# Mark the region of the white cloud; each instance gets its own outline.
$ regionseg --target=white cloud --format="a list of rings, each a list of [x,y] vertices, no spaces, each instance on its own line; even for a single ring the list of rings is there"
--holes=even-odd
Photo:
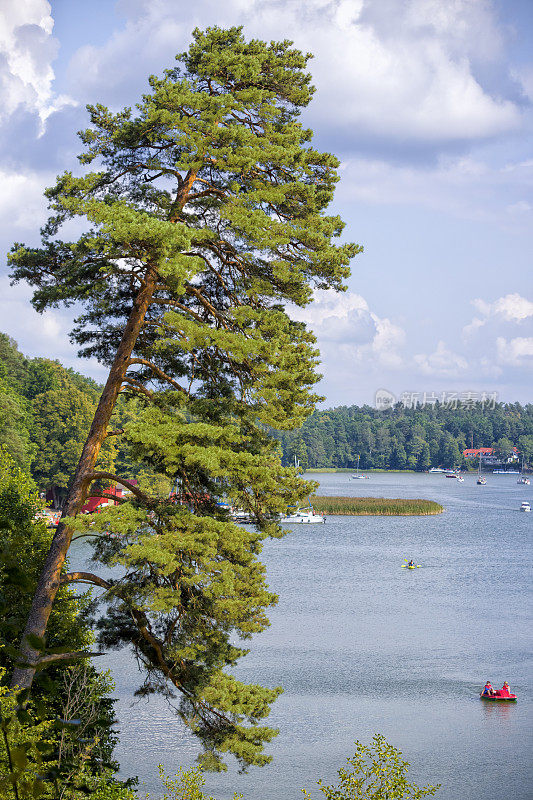
[[[487,302],[479,298],[472,301],[472,303],[476,309],[485,319],[483,320],[476,319],[475,327],[479,328],[490,319],[499,319],[507,322],[520,323],[533,316],[533,302],[517,293],[513,293],[501,297],[492,303]],[[474,321],[468,327],[472,327]]]
[[[0,119],[6,120],[20,105],[39,115],[42,130],[47,117],[60,108],[73,103],[72,99],[65,96],[55,96],[52,89],[54,74],[51,64],[57,55],[58,43],[52,36],[53,24],[50,4],[44,0],[4,0],[0,20]]]
[[[529,212],[533,210],[533,205],[526,201],[521,200],[506,207],[508,212],[514,214],[518,213],[520,214]]]
[[[499,363],[506,366],[523,367],[533,367],[533,337],[519,337],[508,340],[503,337],[499,337],[496,341],[497,351],[497,359]]]
[[[369,0],[285,0],[281,4],[272,0],[228,0],[223,4],[210,0],[202,0],[187,7],[170,0],[144,0],[119,4],[127,23],[101,47],[87,46],[80,49],[72,61],[72,85],[84,93],[107,92],[112,99],[116,88],[144,78],[147,67],[157,69],[171,65],[174,54],[186,46],[194,26],[245,24],[245,35],[277,40],[289,34],[298,47],[315,55],[311,68],[318,92],[310,113],[313,121],[319,120],[322,128],[331,126],[353,132],[396,140],[408,138],[434,142],[487,138],[518,127],[521,119],[519,109],[513,102],[490,94],[475,78],[471,62],[493,60],[501,51],[501,37],[489,3],[482,0],[383,0],[379,3]],[[136,55],[132,71],[132,52]]]
[[[446,345],[442,340],[438,342],[436,350],[430,354],[418,354],[414,355],[414,361],[423,375],[434,375],[440,377],[458,377],[468,369],[468,362],[466,358],[453,352]]]
[[[31,304],[32,289],[25,284],[9,285],[9,279],[4,276],[0,278],[0,329],[17,341],[20,351],[30,357],[42,357],[60,360],[63,365],[92,376],[97,380],[104,380],[108,370],[93,359],[81,361],[77,356],[75,347],[69,342],[69,332],[72,327],[73,312],[69,311],[49,310],[40,315],[34,311]]]
[[[367,302],[362,296],[352,292],[336,293],[332,291],[318,290],[314,296],[314,303],[304,308],[291,308],[291,316],[307,323],[316,336],[324,359],[330,362],[341,354],[342,363],[346,366],[351,362],[374,369],[378,366],[395,369],[401,366],[403,361],[400,351],[405,341],[405,331],[387,318],[382,318],[370,309]]]
[[[15,228],[37,231],[46,219],[47,200],[43,195],[44,188],[53,181],[53,176],[33,173],[24,174],[20,172],[16,173],[0,169],[0,230],[4,229],[8,235]]]

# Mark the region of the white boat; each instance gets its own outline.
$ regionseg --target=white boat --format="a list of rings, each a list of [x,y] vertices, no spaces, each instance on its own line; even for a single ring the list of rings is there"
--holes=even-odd
[[[429,473],[444,473],[445,471],[445,470],[441,468],[437,468],[433,467],[428,470]]]
[[[517,481],[517,484],[526,485],[530,485],[530,478],[523,474],[524,464],[524,459],[522,455],[522,460],[520,472],[520,476]]]
[[[493,469],[493,474],[519,475],[521,473],[517,470],[513,470],[495,469],[494,471]]]
[[[303,509],[299,509],[292,513],[281,519],[282,523],[298,524],[307,523],[324,523],[324,517],[315,513],[313,507]]]
[[[230,517],[232,521],[241,524],[245,524],[251,522],[250,514],[242,509],[237,508],[233,508],[230,512]]]
[[[457,481],[460,482],[464,482],[464,478],[462,476],[458,475],[457,477]]]
[[[356,473],[351,475],[352,480],[353,479],[368,479],[368,476],[365,475],[359,472],[359,466],[360,456],[357,456],[357,460]]]
[[[522,503],[519,510],[523,512],[529,512],[531,511],[531,507],[529,501],[528,503],[527,501]]]
[[[484,477],[481,473],[482,461],[481,451],[479,454],[479,463],[478,470],[477,485],[486,485],[487,482],[485,476]]]
[[[458,478],[458,474],[457,472],[452,470],[448,470],[445,475],[446,478],[453,478],[457,479]]]

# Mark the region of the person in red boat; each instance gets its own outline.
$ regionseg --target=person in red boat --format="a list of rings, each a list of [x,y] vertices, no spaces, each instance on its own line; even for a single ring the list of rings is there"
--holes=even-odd
[[[510,694],[510,689],[509,685],[507,681],[505,681],[501,690],[500,690],[496,693],[501,697],[509,697],[511,693]]]
[[[482,695],[486,695],[491,696],[495,694],[494,690],[490,682],[488,681],[487,681],[482,692]]]

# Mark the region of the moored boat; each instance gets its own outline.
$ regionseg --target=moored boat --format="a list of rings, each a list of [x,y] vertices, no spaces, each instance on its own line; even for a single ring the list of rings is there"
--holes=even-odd
[[[294,512],[281,519],[282,523],[298,524],[323,523],[325,522],[325,518],[319,514],[315,514],[313,507],[309,507],[304,509],[298,509]]]
[[[522,503],[519,510],[523,512],[529,512],[531,511],[531,507],[529,502],[526,501]]]

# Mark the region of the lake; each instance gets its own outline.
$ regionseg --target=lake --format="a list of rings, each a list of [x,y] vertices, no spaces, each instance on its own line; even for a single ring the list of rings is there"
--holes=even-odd
[[[533,796],[531,761],[531,618],[529,596],[533,515],[518,512],[522,500],[533,502],[533,486],[516,485],[516,476],[487,475],[487,486],[476,486],[476,475],[467,475],[463,484],[439,474],[372,474],[369,480],[353,481],[345,473],[307,476],[320,482],[320,494],[334,495],[421,498],[436,500],[446,508],[442,515],[423,517],[328,517],[326,525],[298,525],[285,539],[266,542],[263,555],[271,588],[279,595],[279,604],[270,612],[271,628],[252,640],[250,653],[235,673],[243,680],[284,687],[284,693],[275,704],[267,723],[280,729],[280,734],[267,749],[274,757],[273,763],[240,776],[234,768],[221,775],[207,774],[205,792],[226,800],[237,790],[248,800],[296,800],[305,786],[317,798],[316,780],[335,783],[337,770],[353,752],[356,739],[366,743],[379,731],[411,762],[410,778],[420,785],[442,783],[439,800],[530,800]],[[198,747],[161,697],[138,701],[132,696],[141,681],[135,661],[126,650],[99,658],[98,667],[110,667],[116,680],[121,739],[117,752],[123,776],[139,775],[142,788],[158,799],[162,794],[156,766],[161,762],[169,772],[193,763]],[[517,704],[492,704],[479,701],[478,692],[487,679],[498,689],[506,679],[519,697]],[[88,546],[76,542],[69,557],[72,570],[84,568]],[[400,569],[406,557],[422,565],[419,570]]]

